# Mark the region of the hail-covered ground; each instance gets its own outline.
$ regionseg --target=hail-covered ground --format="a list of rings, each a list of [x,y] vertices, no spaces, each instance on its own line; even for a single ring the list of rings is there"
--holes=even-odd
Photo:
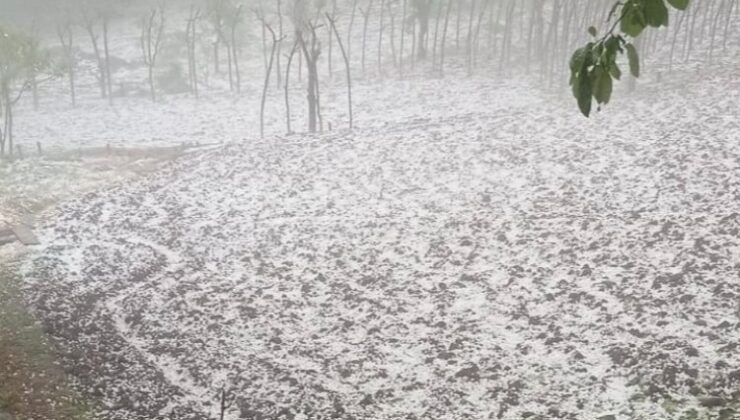
[[[588,120],[578,114],[574,103],[542,93],[524,80],[501,81],[486,77],[408,80],[361,84],[356,89],[357,129],[346,132],[339,107],[334,131],[324,134],[256,137],[252,123],[249,135],[184,157],[153,174],[65,203],[39,232],[42,242],[25,263],[25,295],[59,348],[67,370],[97,405],[100,419],[217,419],[224,392],[229,419],[624,419],[737,418],[740,382],[740,126],[737,116],[740,92],[737,74],[719,72],[699,78],[675,77],[629,96],[622,91],[605,111]],[[172,137],[208,139],[209,128],[239,125],[227,114],[213,113],[207,124],[174,118],[148,122]]]

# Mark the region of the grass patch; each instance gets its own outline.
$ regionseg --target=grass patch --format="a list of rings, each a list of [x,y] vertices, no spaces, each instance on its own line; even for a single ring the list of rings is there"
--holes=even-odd
[[[18,419],[58,419],[83,420],[91,418],[89,406],[71,388],[69,379],[55,357],[52,345],[25,306],[18,287],[18,279],[13,269],[3,262],[0,267],[0,346],[0,411],[8,412]]]

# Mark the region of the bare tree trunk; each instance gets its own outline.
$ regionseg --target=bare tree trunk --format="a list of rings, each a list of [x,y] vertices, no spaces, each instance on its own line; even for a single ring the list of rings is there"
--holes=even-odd
[[[220,38],[218,35],[216,41],[215,40],[213,44],[214,58],[214,72],[216,75],[220,74],[220,59],[219,54]]]
[[[730,1],[726,18],[724,28],[723,46],[723,50],[725,50],[727,45],[727,41],[729,38],[729,34],[730,24],[732,20],[732,15],[734,10],[735,2],[737,0],[730,0]]]
[[[5,150],[9,151],[8,154],[12,159],[13,155],[13,115],[12,111],[13,103],[10,98],[10,88],[7,83],[2,85],[2,92],[4,105],[4,132],[3,139],[0,151],[0,156],[5,156]]]
[[[473,23],[474,15],[476,8],[476,0],[472,0],[471,7],[469,12],[468,27],[468,32],[466,42],[466,58],[467,72],[469,76],[472,75],[472,53],[473,31]]]
[[[349,124],[350,129],[354,128],[353,119],[352,92],[351,70],[350,65],[349,58],[343,44],[340,36],[337,30],[334,19],[329,17],[327,13],[327,18],[329,21],[336,37],[339,46],[344,59],[345,65],[347,82],[348,102]]]
[[[282,49],[282,42],[278,44],[278,49],[276,53],[276,80],[278,90],[282,85],[281,57]],[[283,17],[282,12],[282,0],[277,0],[278,27],[278,35],[279,39],[283,39],[284,37]]]
[[[83,14],[84,26],[90,38],[96,60],[98,71],[97,77],[102,98],[106,98],[107,94],[106,73],[104,67],[103,58],[102,58],[98,42],[98,36],[95,32],[95,21],[86,14]]]
[[[241,94],[241,81],[239,65],[238,60],[238,46],[236,34],[236,29],[241,19],[242,9],[241,5],[238,6],[236,14],[233,18],[231,25],[231,30],[230,34],[231,38],[231,46],[232,52],[230,55],[232,61],[233,61],[235,80],[236,92]],[[231,62],[230,65],[231,68]]]
[[[188,68],[190,89],[197,100],[199,97],[199,93],[196,50],[197,30],[197,23],[201,17],[200,9],[196,9],[191,7],[189,16],[187,21],[186,36],[186,40],[188,51]]]
[[[448,30],[449,21],[451,13],[453,1],[452,0],[448,0],[447,5],[447,9],[445,14],[445,18],[442,37],[440,51],[440,60],[439,71],[441,76],[445,75],[444,74],[444,67],[446,52],[446,42]]]
[[[394,66],[397,66],[398,61],[397,60],[397,55],[395,45],[395,14],[392,9],[392,2],[389,2],[387,5],[390,17],[390,42],[392,55]]]
[[[717,28],[719,24],[719,20],[721,15],[724,10],[725,0],[723,0],[718,6],[712,23],[710,37],[709,60],[709,64],[713,64],[713,56],[715,44],[715,40]]]
[[[267,91],[269,86],[269,82],[272,71],[272,68],[277,47],[277,45],[280,41],[277,37],[274,31],[269,24],[268,24],[263,20],[263,24],[269,32],[272,38],[272,44],[268,66],[266,70],[265,80],[263,88],[260,109],[260,137],[264,139],[264,112],[266,100]]]
[[[108,95],[109,104],[113,106],[113,95],[112,87],[111,66],[110,62],[109,41],[109,32],[108,27],[109,21],[108,17],[104,17],[102,22],[103,34],[104,59],[105,65],[106,82]]]
[[[680,17],[674,31],[673,38],[671,45],[669,57],[669,66],[668,70],[669,74],[672,71],[674,54],[676,44],[679,32],[686,17],[686,13],[680,13]]]
[[[425,42],[427,38],[429,26],[429,19],[431,11],[431,0],[416,0],[416,13],[419,24],[419,28],[417,44],[417,53],[419,61],[427,59],[427,50]]]
[[[364,11],[360,9],[364,19],[363,28],[362,49],[361,64],[363,73],[363,77],[366,77],[366,56],[367,34],[370,14],[374,0],[370,0],[367,10]]]
[[[353,0],[349,23],[347,33],[347,54],[349,59],[351,60],[351,56],[352,36],[354,23],[355,21],[357,8],[359,0]]]
[[[291,124],[291,118],[290,107],[289,94],[290,74],[291,64],[296,51],[298,47],[298,40],[296,40],[293,45],[286,64],[286,71],[284,87],[285,96],[286,116],[286,123],[287,133],[290,134],[292,133]]]
[[[460,47],[460,42],[461,22],[463,12],[462,10],[463,6],[463,2],[458,0],[457,4],[456,13],[457,11],[456,20],[456,51],[459,55]]]
[[[162,44],[165,21],[164,11],[161,7],[158,9],[152,9],[148,16],[142,19],[142,32],[140,41],[144,62],[147,67],[148,79],[152,101],[156,102],[156,92],[153,74],[161,48]]]
[[[386,0],[381,0],[380,9],[380,15],[379,30],[378,43],[377,60],[378,74],[381,79],[383,75],[382,68],[382,49],[384,26],[384,22],[385,4]]]
[[[228,74],[230,91],[235,91],[235,85],[233,73],[233,69],[232,48],[230,43],[223,42],[226,45],[227,55]],[[266,69],[266,64],[265,67]]]
[[[399,60],[399,77],[403,79],[404,61],[405,34],[406,28],[407,0],[402,0],[403,2],[402,6],[401,27],[400,47]]]
[[[417,40],[416,33],[416,21],[415,18],[412,22],[411,37],[412,41],[411,62],[411,66],[413,70],[415,67],[416,60],[417,55],[416,40]]]
[[[432,47],[432,70],[434,71],[436,67],[437,63],[437,50],[439,34],[439,29],[442,11],[443,9],[443,4],[440,0],[437,11],[435,22],[435,26],[433,42]]]
[[[76,107],[75,71],[74,40],[71,27],[71,23],[67,21],[63,25],[61,24],[57,26],[57,34],[65,54],[70,92],[72,106]]]
[[[318,82],[318,71],[317,64],[320,54],[320,50],[314,25],[309,25],[311,33],[311,44],[309,48],[301,32],[297,33],[298,40],[305,59],[308,72],[308,82],[307,95],[309,115],[309,131],[314,134],[317,130],[317,122],[323,130],[323,124],[320,112],[320,100]]]
[[[483,19],[487,10],[488,5],[491,0],[484,0],[484,2],[479,13],[473,44],[472,59],[472,67],[474,68],[476,67],[479,45],[480,33]]]
[[[693,48],[694,38],[694,33],[697,17],[699,12],[700,4],[702,3],[692,3],[691,11],[692,15],[691,23],[687,37],[688,44],[685,57],[685,61],[689,61],[691,53]]]

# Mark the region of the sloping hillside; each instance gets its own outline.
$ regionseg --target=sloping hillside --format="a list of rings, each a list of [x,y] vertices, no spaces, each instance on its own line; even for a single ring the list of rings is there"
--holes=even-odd
[[[609,112],[585,121],[570,104],[538,94],[520,83],[503,84],[479,78],[394,84],[364,98],[364,106],[376,112],[357,131],[233,143],[180,161],[137,182],[88,195],[60,207],[56,220],[40,231],[44,244],[26,266],[26,295],[63,352],[66,363],[87,393],[99,397],[107,408],[100,418],[133,419],[137,416],[191,419],[217,416],[219,391],[226,388],[235,399],[228,418],[481,419],[735,418],[738,408],[740,324],[740,131],[734,114],[740,90],[731,75],[716,75],[657,100],[649,89],[634,97],[634,106],[611,104]]]

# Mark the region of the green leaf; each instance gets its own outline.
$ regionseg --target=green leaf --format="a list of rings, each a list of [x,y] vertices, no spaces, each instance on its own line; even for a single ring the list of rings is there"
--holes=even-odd
[[[591,36],[596,37],[598,32],[597,33],[597,29],[593,26],[592,26],[588,28],[588,32]]]
[[[622,72],[618,66],[615,62],[611,62],[610,65],[609,69],[609,73],[614,79],[619,80],[621,79]]]
[[[638,53],[634,45],[630,43],[626,45],[628,59],[631,73],[635,78],[639,78],[640,74],[640,65]]]
[[[609,72],[599,67],[596,68],[599,70],[596,80],[596,89],[594,89],[594,96],[597,102],[601,104],[608,104],[612,96],[612,90],[613,86],[612,77]]]
[[[574,93],[577,99],[578,105],[580,110],[584,116],[589,117],[592,105],[592,84],[589,75],[585,68],[579,73],[578,79],[574,85]]]
[[[645,17],[648,24],[653,27],[668,26],[669,14],[666,6],[664,0],[645,0]]]
[[[668,0],[668,3],[675,8],[679,10],[685,11],[689,4],[690,0]]]
[[[645,29],[646,25],[644,13],[641,6],[637,4],[628,2],[625,6],[624,16],[620,24],[621,31],[632,37],[637,37]]]
[[[570,68],[573,73],[577,73],[581,69],[586,58],[590,51],[590,47],[586,46],[576,50],[571,58],[570,63]]]

